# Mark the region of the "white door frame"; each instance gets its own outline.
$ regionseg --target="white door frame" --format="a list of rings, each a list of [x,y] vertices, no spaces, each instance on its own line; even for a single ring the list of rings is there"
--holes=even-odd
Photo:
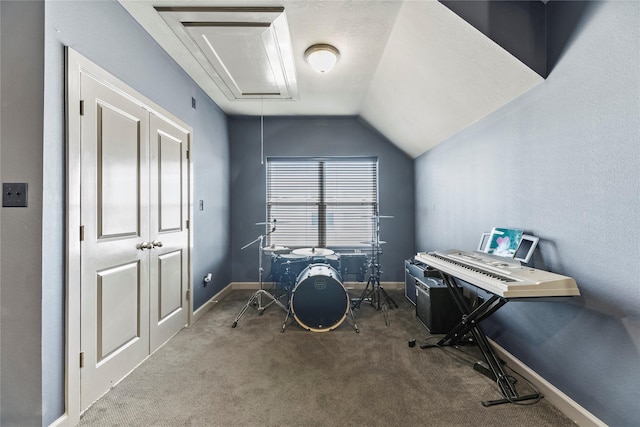
[[[81,251],[80,184],[81,180],[80,165],[81,141],[80,136],[81,116],[80,76],[84,74],[88,75],[121,94],[147,110],[180,128],[190,136],[188,148],[190,152],[193,139],[193,129],[167,111],[139,93],[72,49],[66,47],[66,111],[67,135],[66,156],[67,160],[66,173],[67,190],[66,213],[66,305],[65,406],[65,414],[58,425],[76,425],[79,421],[81,413],[80,398],[80,323]],[[190,157],[188,163],[188,205],[189,237],[188,286],[189,292],[188,325],[192,323],[193,311],[192,272],[191,255],[193,244],[192,173]]]

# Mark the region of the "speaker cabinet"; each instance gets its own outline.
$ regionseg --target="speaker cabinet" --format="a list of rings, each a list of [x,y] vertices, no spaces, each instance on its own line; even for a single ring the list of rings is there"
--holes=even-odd
[[[415,307],[416,303],[416,280],[421,280],[430,274],[426,265],[418,261],[411,259],[404,261],[405,267],[405,296]]]
[[[446,334],[458,324],[462,318],[462,314],[454,301],[449,289],[440,278],[428,277],[424,277],[423,279],[415,281],[416,297],[416,316],[425,327],[433,334]]]

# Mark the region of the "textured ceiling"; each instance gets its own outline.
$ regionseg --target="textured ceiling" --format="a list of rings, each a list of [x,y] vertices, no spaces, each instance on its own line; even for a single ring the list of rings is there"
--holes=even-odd
[[[359,115],[410,156],[415,157],[535,86],[544,79],[437,1],[426,0],[400,1],[221,1],[217,0],[187,1],[120,0],[123,6],[228,115]],[[256,31],[256,25],[212,25],[211,9],[193,9],[187,15],[155,9],[156,7],[280,7],[284,9],[278,22],[286,22],[288,35],[270,25]],[[304,60],[304,51],[315,43],[330,43],[340,50],[340,61],[329,74],[316,74]],[[272,96],[249,90],[243,94],[242,87],[280,87],[282,95]],[[265,21],[256,8],[255,13],[227,19],[235,21]],[[196,28],[180,25],[181,21],[198,21],[206,22]],[[288,82],[284,86],[274,83],[280,74],[287,74]],[[283,73],[273,67],[277,62],[283,67]],[[273,40],[278,40],[278,50],[273,50]],[[287,57],[293,63],[287,69]]]

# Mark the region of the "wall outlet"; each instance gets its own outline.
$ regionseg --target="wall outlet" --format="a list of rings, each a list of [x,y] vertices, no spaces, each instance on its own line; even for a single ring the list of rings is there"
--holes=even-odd
[[[212,280],[212,273],[208,273],[203,279],[204,287],[206,287],[208,283],[210,283]]]
[[[28,207],[28,183],[3,183],[3,195],[2,199],[3,203],[3,207]]]

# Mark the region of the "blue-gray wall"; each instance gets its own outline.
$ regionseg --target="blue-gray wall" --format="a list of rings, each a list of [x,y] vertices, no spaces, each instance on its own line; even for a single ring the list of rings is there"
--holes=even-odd
[[[43,112],[44,22],[44,4],[40,2],[22,2],[0,1],[0,66],[2,101],[0,111],[1,132],[0,136],[1,182],[28,182],[28,208],[2,208],[0,239],[0,380],[0,425],[38,425],[40,421],[42,380],[41,325],[41,303],[47,296],[40,284],[43,275],[42,264],[43,218],[43,123],[42,118]]]
[[[338,117],[294,118],[264,117],[264,156],[377,156],[379,161],[379,198],[380,214],[396,217],[381,220],[381,240],[387,241],[381,254],[382,281],[404,281],[404,269],[403,260],[414,255],[413,180],[413,161],[363,121],[354,117]],[[266,185],[265,165],[261,165],[260,118],[252,117],[232,117],[229,121],[231,153],[232,272],[233,280],[237,282],[258,282],[258,254],[256,245],[241,251],[241,247],[250,242],[265,231],[264,226],[255,226],[255,222],[265,222]]]
[[[579,2],[550,2],[547,8],[549,48],[559,57],[546,81],[477,124],[471,126],[418,158],[415,165],[417,247],[418,251],[453,248],[474,250],[481,233],[495,226],[523,227],[541,238],[536,266],[575,277],[583,296],[564,302],[510,302],[487,321],[485,330],[499,344],[607,424],[614,426],[639,425],[637,397],[640,393],[640,121],[640,2],[592,3],[586,11]],[[584,13],[570,40],[564,40],[567,22],[575,22],[574,13]],[[562,54],[557,54],[558,43],[563,43]]]
[[[64,46],[71,47],[188,124],[193,128],[192,166],[194,210],[192,266],[193,273],[194,307],[197,308],[232,280],[229,265],[229,155],[226,116],[161,48],[150,37],[116,1],[57,1],[45,3],[44,175],[42,261],[42,425],[48,425],[64,412],[65,250],[65,185]],[[203,288],[202,278],[208,271],[214,274],[213,284]],[[204,200],[204,211],[197,210],[198,200]],[[191,109],[191,97],[197,100],[197,109]]]

